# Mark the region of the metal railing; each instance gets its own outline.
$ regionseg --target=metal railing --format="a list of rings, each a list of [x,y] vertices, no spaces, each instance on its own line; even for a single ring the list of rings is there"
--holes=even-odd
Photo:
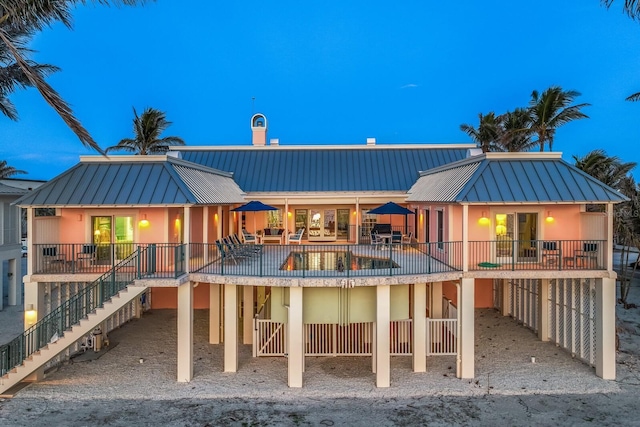
[[[67,244],[34,244],[35,253],[32,255],[35,274],[60,274],[105,273],[133,255],[140,254],[137,265],[132,266],[137,269],[139,277],[175,278],[186,272],[185,245],[175,244],[148,244],[126,243],[102,244],[71,243]]]
[[[316,244],[296,245],[238,245],[233,248],[220,248],[213,244],[192,243],[190,247],[189,272],[237,276],[280,277],[335,277],[344,278],[441,273],[462,270],[462,242],[448,242],[446,243],[414,243],[410,244],[394,243],[371,245]]]
[[[492,241],[475,241],[469,242],[469,270],[559,270],[597,270],[606,269],[605,256],[606,240],[523,240],[499,239]]]
[[[139,257],[139,252],[135,252],[119,263],[111,270],[101,276],[91,284],[67,300],[17,337],[4,345],[0,346],[0,377],[14,368],[21,365],[27,358],[47,345],[54,342],[63,337],[65,332],[99,308],[103,307],[105,302],[109,300],[139,277],[139,272],[134,268],[137,264]]]

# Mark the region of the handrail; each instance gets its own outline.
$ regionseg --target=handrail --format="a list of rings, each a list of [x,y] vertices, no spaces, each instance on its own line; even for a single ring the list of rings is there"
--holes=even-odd
[[[138,277],[138,268],[130,269],[131,265],[137,267],[138,259],[147,249],[145,248],[134,252],[81,291],[71,297],[17,337],[0,347],[0,377],[21,364],[30,356],[52,342],[63,336],[65,332],[95,310],[103,307],[104,303],[124,289]]]

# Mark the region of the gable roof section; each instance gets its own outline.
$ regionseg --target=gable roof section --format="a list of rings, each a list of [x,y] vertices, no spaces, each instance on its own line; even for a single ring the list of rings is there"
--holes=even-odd
[[[97,157],[82,157],[80,163],[22,198],[14,203],[23,206],[132,206],[239,203],[244,201],[243,192],[233,180],[230,174],[165,156],[120,156],[109,158]]]
[[[245,192],[334,192],[391,191],[406,192],[418,178],[419,172],[466,158],[467,150],[476,146],[472,144],[444,145],[423,145],[335,146],[284,147],[280,146],[250,147],[172,147],[171,151],[178,151],[182,159],[216,169],[232,172],[235,180]]]
[[[416,183],[409,191],[407,201],[416,202],[497,203],[592,203],[621,202],[627,200],[625,196],[563,160],[560,153],[485,153],[485,154],[434,170],[423,173]],[[451,191],[443,191],[443,188],[451,188]]]

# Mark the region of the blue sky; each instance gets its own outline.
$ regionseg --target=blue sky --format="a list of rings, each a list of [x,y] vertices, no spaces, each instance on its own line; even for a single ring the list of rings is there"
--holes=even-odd
[[[626,161],[638,161],[640,104],[623,101],[629,94],[640,91],[640,25],[622,14],[620,0],[608,11],[597,0],[459,1],[349,2],[328,0],[321,2],[277,1],[194,2],[197,6],[185,7],[185,1],[162,0],[135,8],[79,7],[74,13],[74,31],[58,26],[37,35],[32,44],[35,60],[63,68],[48,80],[72,106],[78,118],[102,147],[114,145],[123,138],[132,136],[132,106],[140,112],[146,107],[161,109],[173,123],[165,135],[181,136],[189,145],[250,145],[249,119],[254,111],[264,113],[269,121],[269,138],[279,138],[281,145],[324,144],[365,144],[367,136],[377,138],[378,143],[450,143],[471,142],[458,126],[463,123],[477,125],[477,113],[502,112],[527,105],[533,89],[541,91],[554,84],[583,93],[576,101],[593,104],[584,110],[591,118],[566,125],[557,132],[553,150],[562,151],[566,160],[600,147]],[[77,163],[79,156],[90,154],[33,88],[11,95],[21,117],[17,124],[0,115],[1,159],[30,173],[22,178],[50,179]]]

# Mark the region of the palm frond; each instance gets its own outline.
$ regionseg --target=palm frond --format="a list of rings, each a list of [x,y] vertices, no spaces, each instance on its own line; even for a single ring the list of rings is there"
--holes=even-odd
[[[636,102],[636,101],[640,100],[640,92],[637,92],[627,97],[625,100],[628,101]]]
[[[640,2],[637,0],[624,0],[623,11],[631,18],[635,20],[640,19]],[[608,8],[612,6],[615,0],[601,0],[601,4]]]
[[[45,100],[59,115],[67,125],[78,137],[84,145],[97,151],[104,154],[103,150],[99,146],[93,139],[89,133],[74,115],[70,107],[54,89],[45,81],[40,73],[33,69],[30,65],[15,48],[4,30],[0,28],[0,39],[12,53],[16,62],[20,67],[29,81],[40,93]]]

